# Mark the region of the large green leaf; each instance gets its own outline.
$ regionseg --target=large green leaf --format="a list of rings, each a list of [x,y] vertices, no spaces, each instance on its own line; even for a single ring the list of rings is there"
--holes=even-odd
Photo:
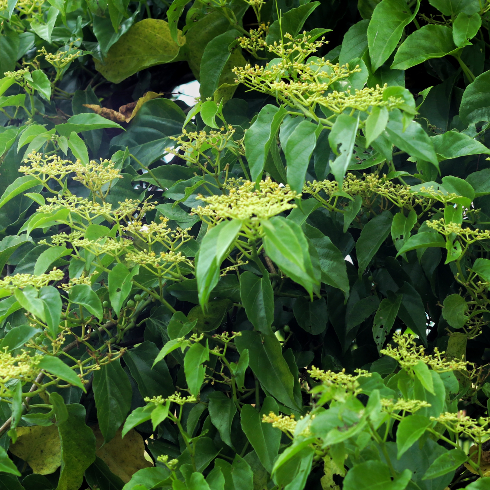
[[[429,24],[412,33],[403,43],[398,49],[391,68],[396,69],[406,70],[411,67],[433,58],[440,58],[445,56],[458,48],[454,45],[452,29],[446,26]]]
[[[83,477],[86,469],[94,462],[96,457],[95,450],[95,437],[93,431],[85,423],[85,409],[82,405],[76,404],[72,404],[67,407],[69,416],[67,420],[58,425],[58,429],[61,441],[61,472],[59,478],[57,490],[76,490],[80,488],[83,482]]]
[[[449,131],[442,134],[430,138],[434,147],[436,153],[445,159],[450,159],[468,155],[486,154],[490,154],[490,150],[483,144],[471,137],[463,133],[459,133],[455,131]]]
[[[270,424],[262,422],[262,417],[271,413],[278,413],[278,405],[272,397],[266,397],[262,405],[260,412],[255,408],[250,405],[243,405],[241,413],[241,426],[243,430],[265,469],[271,474],[273,463],[278,454],[281,436],[281,432]]]
[[[288,365],[283,356],[281,345],[274,335],[263,336],[257,332],[247,331],[243,331],[241,336],[235,340],[237,346],[240,353],[247,349],[250,353],[250,366],[255,375],[259,380],[266,391],[276,398],[279,402],[295,410],[299,409],[294,399],[293,390],[294,380]]]
[[[209,395],[209,403],[208,408],[212,424],[219,430],[222,441],[232,448],[233,446],[231,438],[232,422],[237,410],[235,403],[233,398],[228,397],[222,392],[217,391]]]
[[[94,396],[97,410],[97,416],[100,429],[104,438],[105,442],[109,442],[115,435],[117,431],[123,423],[131,407],[131,403],[132,395],[130,382],[118,359],[101,366],[100,369],[94,372],[93,385]]]
[[[209,348],[198,343],[194,343],[185,354],[184,363],[184,371],[188,387],[191,394],[197,397],[201,388],[205,375],[205,368],[202,364],[208,360],[209,360]]]
[[[481,121],[490,121],[490,71],[486,71],[480,75],[470,84],[465,89],[461,102],[459,114],[462,124],[466,126],[472,123],[477,123]]]
[[[257,330],[266,335],[272,334],[271,326],[274,318],[274,294],[268,273],[261,278],[250,272],[246,271],[240,275],[240,296],[248,318]]]
[[[397,46],[403,33],[405,26],[409,24],[416,16],[421,1],[418,1],[412,13],[405,0],[382,0],[374,9],[367,31],[369,50],[373,71],[376,71],[390,56]]]
[[[411,478],[411,471],[406,469],[392,481],[390,470],[387,464],[377,461],[367,461],[360,464],[356,465],[348,472],[344,481],[344,490],[404,490]]]
[[[97,114],[91,113],[83,113],[75,115],[68,119],[67,123],[57,125],[56,130],[61,136],[69,137],[72,132],[82,132],[105,128],[118,128],[123,129],[120,125]]]
[[[82,388],[85,392],[85,388],[82,382],[75,372],[66,364],[60,359],[56,357],[44,355],[39,363],[39,367],[61,379],[73,385]]]
[[[178,56],[181,45],[185,43],[185,38],[180,35],[180,42],[176,43],[172,38],[168,23],[164,20],[148,18],[134,24],[109,50],[106,58],[102,61],[95,60],[95,67],[106,79],[114,83],[119,83],[135,73],[144,69],[158,64],[169,63]]]
[[[418,440],[419,440],[432,423],[429,418],[417,414],[404,417],[398,426],[397,431],[396,439],[398,451],[398,459]]]
[[[383,299],[380,304],[376,313],[373,324],[373,337],[379,351],[383,347],[384,343],[392,328],[400,307],[402,299],[402,295],[397,295],[396,297]]]
[[[330,162],[331,170],[337,182],[341,185],[353,154],[359,121],[359,118],[345,114],[341,114],[337,118],[329,135],[329,140],[330,146],[337,157],[333,162]]]
[[[90,286],[85,284],[76,285],[71,288],[69,294],[69,298],[72,303],[80,305],[87,309],[90,313],[97,317],[101,321],[103,316],[103,311],[102,304],[100,299]]]
[[[463,12],[469,15],[473,14],[480,11],[481,7],[479,0],[429,0],[429,3],[436,8],[446,16],[450,17],[454,17]]]
[[[461,11],[453,23],[453,39],[455,44],[459,47],[461,47],[467,44],[469,39],[472,39],[478,32],[480,28],[482,23],[482,19],[479,13],[475,12],[473,15],[469,15]]]
[[[356,243],[356,250],[359,270],[359,274],[362,274],[385,240],[390,234],[393,216],[389,210],[385,211],[369,221],[362,230],[359,238]]]
[[[239,232],[242,225],[241,221],[236,220],[224,221],[209,230],[202,240],[196,267],[196,274],[200,304],[204,309],[208,301],[211,292],[218,282],[220,274],[220,266],[229,251]]]
[[[261,179],[268,156],[272,145],[276,145],[277,132],[281,123],[287,112],[284,108],[275,106],[268,104],[262,108],[253,124],[247,131],[245,135],[245,153],[250,169],[252,181],[257,181]]]
[[[467,461],[468,457],[464,451],[458,448],[449,451],[443,454],[436,459],[428,469],[425,474],[423,480],[436,478],[456,470],[460,466]]]
[[[280,216],[276,216],[267,221],[263,222],[263,226],[265,234],[264,244],[267,255],[288,275],[295,281],[303,286],[311,296],[314,290],[319,284],[319,280],[313,269],[312,263],[308,251],[308,243],[301,227],[292,221]]]

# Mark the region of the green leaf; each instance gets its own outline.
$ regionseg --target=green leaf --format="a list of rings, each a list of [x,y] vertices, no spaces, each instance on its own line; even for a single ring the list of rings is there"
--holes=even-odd
[[[41,38],[51,44],[51,38],[58,14],[59,14],[59,10],[52,5],[47,11],[46,22],[40,23],[35,20],[31,21],[31,29]]]
[[[296,282],[303,286],[308,292],[312,296],[314,288],[319,286],[319,281],[314,271],[308,251],[308,243],[301,227],[292,221],[280,216],[276,216],[262,223],[265,234],[264,245],[267,254],[282,270]]]
[[[490,154],[490,149],[475,139],[463,133],[459,133],[455,131],[449,131],[442,134],[430,138],[433,144],[436,153],[445,159],[451,159],[469,155]]]
[[[235,240],[242,225],[241,221],[236,220],[224,221],[209,230],[202,240],[196,267],[196,274],[200,304],[204,308],[208,301],[211,292],[218,282],[220,274],[220,266],[230,249]]]
[[[356,58],[362,58],[368,49],[367,31],[369,23],[369,20],[361,20],[349,28],[343,39],[339,56],[339,64],[343,65]]]
[[[468,311],[468,305],[465,299],[458,294],[453,294],[446,297],[443,304],[442,314],[444,318],[448,323],[452,327],[458,329],[463,328],[469,318],[466,314]],[[485,260],[483,259],[476,259],[479,260]]]
[[[427,317],[426,314],[424,304],[418,292],[409,283],[405,282],[401,288],[396,293],[404,295],[399,310],[398,316],[422,341],[424,345],[427,345],[426,332]]]
[[[237,385],[240,390],[243,390],[245,381],[245,375],[246,371],[249,366],[249,353],[248,349],[244,349],[240,354],[239,360],[237,364],[233,363],[229,363],[232,367],[232,374],[234,375]]]
[[[263,403],[260,413],[255,408],[250,405],[243,405],[241,413],[241,427],[258,456],[261,463],[268,472],[271,473],[274,461],[278,454],[280,444],[281,434],[280,430],[267,423],[262,423],[262,417],[272,412],[278,414],[278,407],[276,401],[271,397],[266,397]]]
[[[172,39],[175,43],[179,43],[179,37],[178,22],[186,6],[191,0],[174,0],[168,9],[167,12],[168,23]]]
[[[233,445],[231,439],[231,430],[233,419],[236,413],[237,409],[232,398],[227,397],[224,393],[217,391],[209,394],[209,403],[208,408],[212,424],[218,429],[222,442],[233,448]]]
[[[356,249],[359,271],[359,275],[361,275],[369,264],[374,256],[377,252],[390,233],[393,216],[390,211],[386,210],[369,221],[362,230],[359,238],[356,243]]]
[[[193,330],[197,320],[193,321],[188,321],[188,317],[183,313],[179,311],[174,313],[167,326],[167,332],[170,339],[176,339],[184,337]]]
[[[375,71],[388,59],[397,46],[404,31],[405,26],[409,24],[415,17],[418,11],[420,5],[420,1],[417,2],[413,14],[405,1],[406,0],[382,0],[374,9],[367,31],[369,50],[371,60],[372,70]]]
[[[209,348],[198,343],[194,343],[185,354],[184,363],[184,371],[188,387],[191,394],[197,397],[201,388],[205,375],[205,368],[202,364],[209,360]]]
[[[3,270],[6,264],[9,260],[12,255],[20,246],[30,242],[32,240],[25,235],[19,236],[8,236],[4,238],[0,242],[0,270]]]
[[[75,157],[76,158],[81,161],[84,165],[88,165],[89,161],[88,150],[84,142],[76,132],[72,132],[68,141],[68,145],[72,152]]]
[[[424,363],[425,362],[421,360],[412,367],[413,371],[425,390],[434,395],[434,387],[432,378],[428,366]]]
[[[36,70],[32,72],[32,80],[30,83],[34,89],[38,91],[41,96],[46,100],[49,101],[51,96],[51,85],[49,80],[46,74],[41,70]]]
[[[22,325],[15,327],[7,333],[0,343],[0,351],[5,349],[9,352],[19,348],[23,346],[27,341],[40,332],[40,330],[36,328],[29,325]]]
[[[466,486],[466,490],[489,490],[490,488],[490,477],[482,477],[484,478],[480,478]]]
[[[412,473],[409,469],[405,469],[396,479],[392,480],[390,470],[386,464],[379,461],[369,461],[356,465],[348,471],[343,483],[343,489],[348,490],[404,490],[411,478]]]
[[[449,175],[442,178],[442,183],[444,188],[447,192],[456,194],[462,197],[460,198],[456,198],[451,200],[451,202],[459,203],[468,208],[469,208],[471,204],[475,197],[475,192],[473,188],[469,183],[464,180],[454,176]]]
[[[312,13],[321,3],[317,1],[318,2],[313,2],[302,5],[296,8],[292,8],[281,13],[280,19],[274,21],[269,28],[266,40],[267,44],[272,44],[275,42],[281,42],[285,33],[292,35],[293,37],[299,34],[305,22]]]
[[[168,23],[164,20],[148,18],[136,23],[110,48],[104,61],[95,60],[95,67],[106,79],[114,83],[119,83],[137,72],[155,65],[168,63],[175,59],[179,53],[181,45],[185,44],[185,38],[180,35],[180,42],[176,43],[172,38]]]
[[[429,0],[429,3],[436,8],[445,15],[449,17],[454,17],[460,13],[463,12],[469,15],[473,15],[475,13],[480,11],[481,7],[479,0]]]
[[[86,412],[84,406],[77,404],[72,404],[67,407],[69,416],[67,420],[58,425],[58,429],[61,441],[61,471],[58,482],[57,490],[75,490],[82,486],[85,470],[94,462],[96,457],[95,450],[95,437],[93,431],[85,423]]]
[[[429,59],[438,58],[442,58],[458,48],[453,41],[453,33],[451,28],[446,26],[440,25],[430,24],[422,27],[409,35],[398,49],[390,69],[397,69],[406,70]]]
[[[465,452],[458,448],[457,449],[453,449],[443,454],[436,459],[431,465],[428,469],[423,477],[423,480],[431,479],[436,478],[452,471],[454,471],[460,466],[467,461],[468,457]]]
[[[385,107],[374,106],[371,111],[365,123],[366,146],[369,146],[374,140],[380,136],[385,129],[387,125],[389,117],[389,113],[387,108]]]
[[[84,476],[88,484],[91,488],[98,487],[102,490],[122,490],[124,483],[119,477],[112,473],[106,463],[101,459],[98,456],[95,461],[86,471]],[[52,490],[49,488],[43,489],[42,490]]]
[[[459,47],[461,47],[467,44],[469,40],[473,38],[478,32],[481,26],[482,22],[480,14],[476,12],[472,15],[461,12],[456,18],[453,23],[453,39],[455,44]]]
[[[490,259],[477,258],[472,266],[472,270],[478,274],[484,281],[490,282]]]
[[[162,405],[157,405],[151,413],[151,418],[153,429],[155,432],[158,426],[158,425],[162,423],[168,416],[170,405],[170,401],[168,400]]]
[[[351,160],[353,154],[357,133],[359,118],[345,114],[341,114],[337,118],[329,134],[329,143],[332,150],[338,156],[332,163],[330,161],[331,171],[339,185],[341,186],[346,172]]]
[[[320,230],[309,225],[305,225],[305,234],[309,242],[315,249],[318,255],[318,260],[321,271],[321,281],[344,292],[346,299],[350,289],[345,260],[343,255],[337,247],[332,242],[329,237],[325,236]]]
[[[131,407],[132,392],[130,382],[124,370],[121,366],[119,358],[102,366],[94,372],[93,383],[93,388],[99,426],[106,443],[113,439],[117,431],[123,423]]]
[[[276,398],[279,402],[294,410],[298,410],[293,393],[294,379],[287,363],[283,356],[281,344],[274,335],[262,336],[258,332],[248,331],[242,331],[242,335],[236,338],[235,342],[240,353],[247,349],[251,353],[250,358],[250,367],[266,391]]]
[[[87,309],[90,313],[97,317],[101,321],[103,317],[103,311],[102,304],[99,298],[89,285],[83,284],[81,285],[76,285],[71,288],[69,294],[69,298],[70,302],[80,305]]]
[[[285,108],[275,106],[268,104],[262,108],[254,122],[245,134],[245,153],[250,169],[252,181],[256,182],[262,178],[264,167],[272,145],[276,145],[277,132],[287,112]]]
[[[297,125],[289,136],[284,151],[287,164],[287,180],[291,189],[297,193],[301,193],[304,185],[306,172],[309,164],[312,153],[315,148],[317,139],[322,127],[307,120],[303,120]]]
[[[130,293],[133,285],[133,278],[139,271],[139,267],[135,267],[131,272],[123,263],[117,263],[111,270],[108,275],[108,281],[109,299],[116,315],[118,316],[123,305]]]
[[[415,414],[404,417],[398,426],[396,436],[396,440],[398,452],[398,459],[417,441],[420,439],[425,432],[432,424],[431,420],[427,417]]]
[[[35,186],[39,185],[40,182],[35,178],[31,176],[22,176],[24,177],[19,177],[11,184],[6,188],[0,199],[0,208],[4,206],[5,204],[18,195],[23,193],[27,190]]]
[[[39,363],[39,367],[43,369],[49,373],[54,375],[74,386],[77,386],[85,391],[86,391],[84,386],[81,380],[74,371],[69,367],[60,359],[56,357],[44,355]]]
[[[0,447],[0,472],[16,475],[20,477],[21,475],[14,463],[11,461],[7,454],[6,450],[2,447]]]
[[[326,301],[322,298],[311,301],[306,298],[297,298],[294,303],[293,309],[294,315],[300,327],[313,335],[319,335],[326,329],[327,325],[328,317]]]
[[[470,84],[466,88],[462,97],[459,113],[460,119],[463,126],[468,126],[473,123],[477,123],[481,121],[490,121],[490,71],[486,71],[480,75]]]
[[[15,83],[15,79],[14,79],[10,77],[0,78],[0,96],[1,96]]]
[[[240,296],[248,318],[257,330],[266,335],[272,334],[271,326],[274,319],[274,294],[269,277],[267,273],[261,278],[248,271],[246,271],[240,275]]]
[[[72,132],[81,132],[105,128],[116,128],[123,129],[120,125],[95,113],[82,113],[73,116],[68,119],[67,123],[56,125],[56,131],[61,135],[69,138]]]
[[[415,249],[433,247],[440,247],[445,248],[446,244],[444,237],[435,231],[430,231],[428,232],[422,232],[412,236],[407,240],[405,242],[399,251],[397,255],[399,255]]]
[[[18,289],[14,292],[15,297],[21,306],[36,317],[45,322],[46,320],[44,304],[40,298],[39,300],[39,293],[37,289],[29,285],[22,290]]]
[[[165,398],[169,396],[175,392],[173,382],[166,363],[160,361],[154,366],[152,366],[159,352],[158,348],[152,342],[146,341],[127,351],[124,358],[125,362],[138,386],[138,388],[142,397],[161,396]]]
[[[222,323],[226,314],[233,304],[231,300],[226,298],[220,300],[210,301],[207,306],[205,312],[200,305],[197,305],[190,310],[188,314],[188,320],[192,322],[192,328],[196,328],[197,332],[208,332],[217,329]]]
[[[209,100],[201,104],[201,111],[200,113],[204,123],[211,128],[218,129],[218,125],[216,122],[215,118],[218,112],[219,108],[215,101]]]
[[[201,61],[200,72],[201,76],[200,81],[200,91],[202,99],[211,98],[219,86],[219,81],[225,67],[230,57],[232,49],[236,48],[236,39],[241,35],[236,29],[232,29],[217,36],[206,45]]]
[[[151,414],[155,406],[154,404],[149,404],[149,405],[135,409],[127,418],[124,424],[122,432],[122,437],[124,437],[130,430],[136,426],[141,424],[151,419]]]
[[[170,353],[175,350],[184,345],[184,346],[188,345],[186,340],[177,339],[173,339],[173,340],[168,341],[161,350],[155,359],[153,363],[153,367],[154,366]]]
[[[381,301],[375,316],[373,324],[373,337],[379,351],[383,346],[387,336],[391,331],[395,320],[398,314],[402,299],[402,295],[396,295],[396,298],[386,298]]]
[[[41,253],[37,259],[34,268],[34,275],[39,275],[45,273],[51,266],[55,262],[62,257],[71,254],[72,250],[68,249],[63,246],[55,246],[49,248]]]
[[[58,335],[62,310],[62,302],[59,290],[52,286],[43,286],[39,292],[39,297],[43,304],[45,321],[52,336],[55,337]]]
[[[407,128],[404,129],[402,112],[396,109],[390,112],[390,119],[386,128],[386,132],[393,143],[401,149],[414,157],[422,160],[431,162],[436,168],[439,168],[439,163],[430,138],[420,125],[414,121],[411,121]]]

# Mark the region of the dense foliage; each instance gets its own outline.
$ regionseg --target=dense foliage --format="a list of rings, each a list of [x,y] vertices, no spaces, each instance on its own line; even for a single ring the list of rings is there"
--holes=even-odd
[[[490,252],[490,67],[486,55],[490,47],[488,0],[208,0],[0,0],[0,324],[0,488],[15,490],[151,490],[317,490],[421,490],[490,489],[489,320]],[[175,98],[175,87],[196,79],[200,82],[200,98],[192,107]]]

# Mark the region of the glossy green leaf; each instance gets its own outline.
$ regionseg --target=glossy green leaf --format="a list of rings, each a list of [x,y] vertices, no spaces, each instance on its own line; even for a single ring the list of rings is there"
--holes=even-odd
[[[240,275],[240,296],[248,318],[257,330],[266,335],[272,334],[271,326],[274,318],[274,294],[268,273],[266,273],[262,278],[250,272],[247,271]]]
[[[200,304],[204,307],[207,303],[211,292],[218,282],[220,274],[220,266],[233,243],[241,228],[242,224],[240,220],[233,220],[231,221],[224,221],[209,230],[202,240],[196,267],[196,274]]]
[[[384,343],[392,328],[400,307],[402,299],[402,295],[396,295],[396,298],[386,298],[381,301],[375,316],[373,324],[373,337],[379,351],[383,347]]]
[[[102,366],[98,370],[94,372],[93,384],[93,388],[99,426],[105,442],[109,442],[115,435],[120,426],[122,425],[131,407],[131,386],[128,377],[121,366],[120,361],[116,360]]]
[[[389,117],[389,113],[387,107],[382,107],[374,106],[365,123],[366,146],[368,146],[375,140],[380,136],[385,129],[388,122]]]
[[[55,246],[49,248],[40,254],[35,264],[34,269],[34,275],[44,274],[51,266],[55,262],[62,257],[71,254],[72,250],[68,249],[63,246]]]
[[[32,337],[40,332],[40,330],[36,328],[29,325],[20,325],[10,330],[0,342],[0,351],[5,349],[9,352],[24,346],[25,343],[29,341]]]
[[[89,313],[93,314],[95,316],[100,320],[102,320],[103,314],[103,310],[101,301],[97,295],[90,286],[83,284],[81,285],[76,285],[71,288],[69,294],[69,298],[71,302],[75,304],[80,305],[87,309]]]
[[[297,193],[301,193],[304,185],[306,172],[314,149],[315,149],[316,143],[321,127],[309,121],[305,120],[299,123],[288,137],[284,152],[287,164],[287,180],[291,189]]]
[[[396,293],[404,295],[399,310],[398,316],[420,339],[424,345],[427,345],[427,325],[427,318],[423,301],[419,294],[412,285],[407,282],[405,282],[401,288]]]
[[[390,113],[390,119],[386,128],[386,132],[393,143],[402,150],[407,152],[411,156],[418,158],[422,160],[431,162],[437,168],[439,168],[438,160],[432,143],[428,135],[418,123],[413,121],[404,129],[402,113],[397,109]]]
[[[463,297],[458,294],[454,294],[447,296],[444,300],[442,311],[443,316],[450,326],[457,329],[463,328],[466,323],[469,319],[466,313],[468,312],[469,307],[466,301]]]
[[[466,490],[489,490],[490,488],[490,477],[482,477],[484,478],[480,478],[466,486]]]
[[[242,331],[242,335],[235,340],[237,346],[240,354],[246,349],[254,354],[250,356],[250,367],[265,389],[281,403],[295,410],[298,410],[293,393],[294,379],[287,363],[282,353],[282,349],[280,343],[274,335],[262,336],[257,332],[247,331]]]
[[[458,48],[453,41],[453,34],[452,29],[446,26],[430,24],[422,27],[409,35],[398,49],[391,68],[405,70],[433,58],[441,58]]]
[[[440,456],[433,462],[424,475],[423,480],[433,479],[455,470],[465,462],[467,461],[468,457],[464,451],[458,448],[457,449],[453,449],[445,453]]]
[[[361,20],[348,29],[343,39],[339,56],[339,63],[342,65],[356,58],[362,58],[368,49],[367,28],[368,30],[369,20]]]
[[[377,252],[384,241],[390,234],[393,217],[390,211],[385,211],[369,221],[362,230],[359,238],[356,243],[356,248],[359,272],[359,274],[362,274],[371,261],[374,256]]]
[[[59,290],[52,286],[44,286],[39,291],[39,296],[44,308],[44,317],[50,333],[53,337],[57,336],[59,332],[62,309],[62,302]]]
[[[117,263],[110,271],[108,275],[108,282],[109,298],[111,302],[111,305],[114,310],[115,314],[119,316],[120,311],[124,303],[130,294],[133,284],[133,277],[139,272],[139,268],[135,267],[131,272],[123,263]]]
[[[341,114],[337,118],[332,129],[329,134],[329,142],[332,150],[338,157],[332,162],[330,162],[331,171],[339,185],[342,185],[345,174],[352,158],[359,122],[359,118],[345,114]]]
[[[212,96],[218,88],[220,79],[230,57],[232,49],[236,48],[236,39],[241,35],[236,29],[232,29],[217,36],[206,45],[201,61],[200,71],[201,75],[200,82],[200,89],[201,95],[204,99]]]
[[[31,73],[32,78],[32,82],[30,82],[35,90],[46,100],[49,101],[51,96],[51,85],[49,80],[46,74],[41,70],[36,70]]]
[[[398,459],[417,441],[420,439],[425,432],[433,423],[426,417],[416,414],[404,417],[398,426],[396,435],[396,439],[398,451]]]
[[[436,8],[445,15],[449,17],[453,17],[463,12],[469,15],[473,15],[475,13],[480,11],[481,5],[478,0],[429,0],[429,3]]]
[[[75,157],[76,158],[81,161],[84,165],[88,165],[89,161],[88,150],[85,143],[76,132],[72,132],[68,141],[68,145],[72,152]]]
[[[312,301],[307,298],[297,298],[294,303],[293,308],[294,315],[300,327],[313,335],[320,335],[326,328],[328,319],[327,306],[324,298],[316,299]]]
[[[302,285],[308,292],[311,296],[315,287],[319,285],[319,281],[314,272],[312,264],[308,252],[308,244],[305,236],[301,228],[295,223],[282,217],[276,216],[267,221],[263,222],[263,226],[265,234],[264,244],[267,255],[288,275],[296,282]]]
[[[379,461],[367,461],[355,466],[348,472],[344,481],[344,486],[345,490],[404,490],[411,478],[411,470],[406,469],[392,481],[390,470],[386,464]]]
[[[85,392],[85,388],[82,382],[75,372],[69,367],[60,359],[56,357],[50,356],[44,356],[39,363],[39,367],[44,370],[75,386],[82,388]]]
[[[276,144],[276,140],[278,130],[287,112],[284,108],[275,106],[268,104],[261,109],[257,118],[245,134],[245,153],[250,169],[251,177],[252,181],[257,181],[261,179],[269,152],[272,144]]]
[[[218,125],[215,118],[218,112],[219,108],[216,102],[212,100],[209,100],[201,104],[201,109],[200,113],[204,123],[208,126],[212,128],[217,129]]]
[[[490,121],[490,93],[489,89],[490,85],[490,71],[486,71],[480,75],[470,84],[466,88],[463,94],[459,111],[459,116],[462,123],[465,126],[482,121]]]
[[[0,447],[0,471],[4,473],[20,476],[21,476],[21,473],[20,473],[15,465],[8,456],[7,452],[6,451],[3,447]]]
[[[482,22],[481,17],[479,13],[474,13],[473,15],[469,15],[461,11],[456,18],[453,23],[453,39],[455,44],[459,47],[466,45],[468,40],[472,39],[478,32],[481,26]]]
[[[41,38],[51,44],[51,38],[58,14],[59,14],[59,10],[53,6],[50,6],[47,12],[46,18],[46,22],[39,22],[36,20],[31,21],[31,27],[34,32]]]
[[[265,469],[271,474],[274,461],[278,454],[281,436],[280,430],[271,426],[273,425],[262,422],[262,416],[267,415],[271,412],[278,413],[278,405],[272,397],[266,397],[262,405],[260,412],[255,408],[250,405],[243,405],[241,413],[241,427],[255,451]]]
[[[421,2],[417,2],[413,13],[404,0],[382,0],[374,9],[367,31],[369,50],[373,71],[376,71],[390,56],[397,46],[401,38],[405,28],[415,17]]]
[[[39,181],[31,176],[22,176],[24,177],[19,177],[11,184],[6,188],[0,199],[0,208],[2,207],[11,200],[18,195],[35,186],[39,185]]]
[[[198,343],[194,343],[185,354],[184,363],[184,371],[188,387],[191,394],[197,397],[203,383],[205,374],[205,368],[202,364],[209,360],[209,348]]]
[[[67,123],[56,125],[56,131],[61,135],[68,137],[70,136],[72,132],[81,132],[105,128],[118,128],[123,129],[120,125],[95,113],[82,113],[73,116],[68,119]]]
[[[232,448],[233,448],[233,444],[231,438],[232,422],[237,410],[237,408],[234,402],[233,398],[228,397],[222,392],[217,391],[209,394],[209,403],[208,408],[212,424],[219,430],[222,441]]]
[[[431,138],[436,153],[445,159],[450,159],[468,155],[490,154],[490,150],[484,145],[478,141],[463,133],[459,133],[455,131],[449,131],[439,135],[435,136]]]
[[[155,406],[154,404],[149,404],[149,405],[135,409],[127,418],[124,424],[122,431],[122,438],[133,428],[151,419],[151,414]]]

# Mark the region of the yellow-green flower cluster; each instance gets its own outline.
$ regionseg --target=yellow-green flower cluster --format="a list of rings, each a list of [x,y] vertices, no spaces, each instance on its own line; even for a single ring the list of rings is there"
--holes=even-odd
[[[366,205],[372,204],[373,198],[381,197],[399,207],[404,207],[412,209],[416,204],[421,204],[425,201],[431,202],[430,199],[414,195],[410,190],[410,186],[407,185],[395,184],[384,176],[381,177],[375,174],[363,174],[362,178],[358,178],[355,174],[348,173],[345,178],[341,189],[336,181],[329,180],[306,182],[303,191],[306,194],[310,194],[321,202],[325,201],[323,193],[327,195],[327,202],[338,196],[340,191],[352,197],[360,195]]]
[[[105,254],[116,256],[122,253],[122,251],[132,245],[132,241],[125,238],[103,238],[96,240],[90,240],[83,238],[71,240],[72,246],[78,249],[84,249],[97,256]]]
[[[404,368],[412,368],[421,361],[428,365],[435,371],[441,373],[451,371],[466,370],[469,364],[468,362],[456,360],[447,360],[443,357],[444,353],[435,348],[433,355],[426,355],[425,350],[423,346],[417,346],[413,336],[411,335],[403,335],[399,333],[395,333],[393,337],[393,341],[398,344],[395,348],[390,345],[380,351],[383,354],[393,358]]]
[[[259,183],[259,189],[255,190],[255,183],[248,181],[243,182],[239,187],[231,187],[228,194],[208,196],[198,196],[203,201],[209,204],[205,207],[199,207],[193,211],[202,218],[209,217],[213,222],[218,222],[224,219],[233,219],[259,221],[268,219],[285,211],[295,208],[297,206],[292,201],[301,196],[289,188],[289,186],[282,186],[268,178]]]
[[[45,59],[58,70],[60,70],[76,59],[83,55],[83,52],[78,50],[59,51],[55,53],[48,53],[44,47],[39,52],[44,55]]]
[[[289,416],[285,415],[278,415],[270,411],[269,415],[263,415],[262,422],[265,423],[271,423],[273,427],[278,428],[284,432],[288,432],[293,434],[296,428],[298,422],[295,418],[294,414]]]
[[[33,274],[16,274],[11,276],[7,276],[0,280],[0,290],[3,289],[12,293],[17,289],[21,289],[29,286],[33,286],[39,289],[54,281],[60,281],[64,276],[64,272],[55,268],[47,274],[31,275]]]
[[[190,132],[184,129],[181,135],[177,137],[169,137],[176,142],[174,148],[166,148],[166,152],[176,155],[190,163],[196,165],[200,163],[202,157],[204,157],[203,164],[213,166],[215,160],[204,155],[207,150],[212,149],[218,152],[222,152],[226,147],[237,153],[244,154],[243,144],[241,141],[233,142],[233,136],[236,130],[230,125],[226,128],[222,127],[219,131],[210,130],[209,132],[203,131]]]
[[[39,11],[43,4],[44,4],[44,0],[18,0],[16,3],[15,9],[22,14],[26,15],[31,13],[35,11]],[[0,0],[0,10],[8,10],[8,0]]]
[[[87,220],[90,221],[97,217],[106,217],[110,216],[112,209],[112,205],[108,203],[101,203],[94,202],[82,197],[72,195],[67,197],[59,196],[45,199],[49,204],[38,207],[37,211],[43,213],[52,213],[55,211],[62,209],[67,209],[71,212],[76,213]]]
[[[14,79],[17,83],[22,84],[24,83],[25,77],[29,72],[29,68],[24,68],[14,71],[8,71],[4,73],[4,77]],[[2,10],[1,7],[0,10]]]
[[[170,252],[161,252],[159,255],[154,252],[142,251],[130,252],[126,255],[126,259],[130,262],[144,266],[150,266],[157,269],[170,268],[180,263],[184,263],[192,268],[193,266],[192,262],[188,259],[180,252],[168,251]]]
[[[20,380],[22,383],[31,382],[35,379],[39,372],[38,364],[43,356],[38,355],[32,356],[25,351],[15,356],[5,350],[0,352],[0,397],[11,396],[10,389],[4,385],[10,381],[16,379]]]
[[[372,374],[364,370],[356,370],[356,375],[347,374],[344,369],[340,372],[324,371],[313,366],[307,371],[310,376],[326,385],[332,385],[340,387],[349,391],[356,391],[359,385],[357,380],[361,377],[370,377]]]
[[[431,407],[431,404],[425,401],[419,400],[409,400],[401,399],[394,401],[391,399],[382,398],[381,402],[383,410],[389,413],[403,411],[414,413],[419,410],[426,407]]]
[[[157,457],[157,461],[163,464],[169,468],[171,470],[175,469],[178,463],[178,459],[173,459],[169,461],[169,456],[167,455],[161,455]]]
[[[91,286],[92,284],[92,280],[93,274],[89,275],[87,275],[83,274],[83,275],[77,278],[76,277],[72,278],[70,278],[68,283],[61,286],[65,291],[68,291],[73,287],[77,285],[87,285]]]
[[[182,406],[187,403],[196,403],[197,401],[196,397],[192,395],[186,397],[182,397],[180,393],[178,391],[172,395],[166,398],[162,397],[161,395],[154,397],[147,397],[143,399],[147,403],[152,403],[156,405],[162,405],[168,401],[172,403],[175,403]]]
[[[432,421],[436,421],[444,426],[449,430],[456,433],[460,436],[464,434],[470,437],[480,443],[489,438],[490,434],[490,417],[482,417],[478,420],[472,418],[464,414],[463,410],[456,413],[445,412],[437,417],[430,417]]]
[[[428,227],[435,230],[445,236],[448,236],[454,233],[456,235],[461,238],[466,242],[470,244],[477,241],[490,239],[490,231],[488,230],[473,229],[465,227],[457,223],[451,222],[446,222],[443,217],[442,219],[426,221]]]
[[[73,178],[95,193],[99,192],[105,184],[109,184],[114,180],[122,177],[112,161],[108,160],[102,160],[99,162],[93,160],[85,165],[79,159],[75,162],[68,160],[64,160],[55,155],[46,156],[36,152],[33,152],[24,160],[28,165],[21,166],[18,170],[26,175],[32,175],[44,184],[53,179],[60,183],[63,178],[70,174],[75,174]]]

